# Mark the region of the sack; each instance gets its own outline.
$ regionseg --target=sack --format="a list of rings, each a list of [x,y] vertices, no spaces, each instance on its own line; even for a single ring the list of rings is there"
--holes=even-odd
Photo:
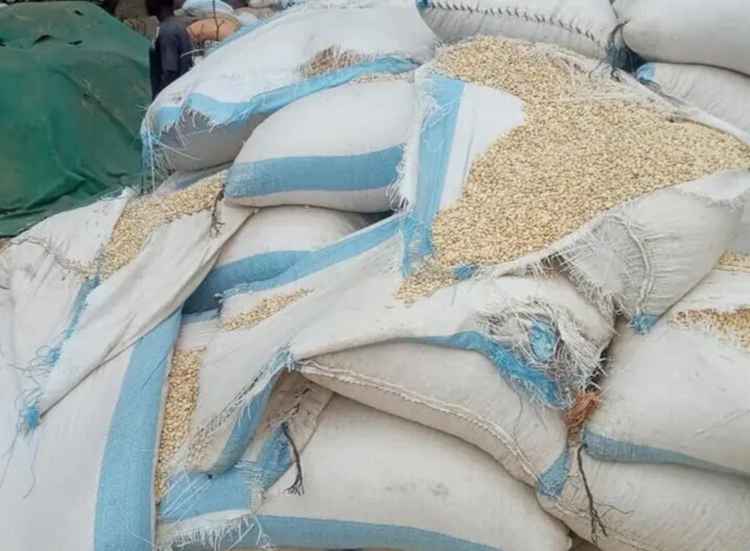
[[[240,467],[209,479],[193,478],[194,490],[189,496],[174,494],[174,504],[160,520],[157,543],[160,549],[187,544],[196,551],[223,548],[313,547],[331,549],[386,547],[404,549],[478,549],[512,551],[565,551],[571,544],[565,527],[541,511],[531,489],[506,474],[488,455],[450,436],[334,396],[319,416],[311,439],[308,431],[298,440],[291,421],[288,426],[270,423],[258,442],[254,441]],[[296,461],[292,446],[300,454]]]
[[[695,106],[735,126],[742,131],[750,133],[750,115],[746,108],[746,102],[750,94],[750,77],[722,69],[698,65],[678,65],[662,63],[648,63],[639,68],[636,75],[639,81],[659,92]]]
[[[579,536],[593,542],[603,551],[744,551],[750,531],[750,481],[729,475],[672,465],[641,465],[613,462],[601,462],[574,448],[566,459],[568,470],[559,494],[538,496],[543,509],[561,520]]]
[[[640,463],[672,463],[750,476],[750,419],[744,414],[750,385],[750,256],[726,255],[722,264],[672,309],[654,328],[651,334],[642,338],[623,328],[613,342],[607,376],[602,384],[602,404],[587,424],[584,439],[588,454],[596,459]]]
[[[748,14],[746,0],[726,0],[710,5],[700,0],[618,0],[613,4],[619,20],[624,23],[623,36],[625,43],[633,50],[649,61],[711,65],[750,74],[750,60],[747,55],[750,45],[750,36],[747,32],[746,22]]]
[[[32,548],[89,550],[100,549],[147,551],[154,540],[153,473],[159,438],[160,415],[169,356],[181,320],[177,312],[86,378],[45,415],[43,422],[31,435],[17,432],[17,403],[23,399],[17,372],[5,354],[0,355],[0,448],[4,451],[0,463],[0,506],[3,512],[0,519],[4,551],[25,551]],[[10,319],[11,313],[0,306],[0,320]],[[40,521],[47,529],[40,529]]]
[[[253,129],[268,115],[296,100],[322,90],[340,85],[362,76],[378,73],[398,73],[410,70],[431,56],[434,37],[413,8],[382,7],[358,8],[308,8],[301,6],[239,32],[210,53],[202,62],[162,91],[149,108],[144,119],[141,132],[147,159],[175,170],[191,171],[232,161]]]
[[[227,38],[236,32],[241,27],[239,22],[235,17],[219,16],[200,19],[190,24],[187,30],[194,44],[203,44],[210,41],[215,42],[219,42]]]
[[[382,212],[390,209],[389,190],[396,182],[404,144],[413,118],[414,93],[412,84],[406,81],[392,80],[341,86],[306,97],[274,113],[259,126],[245,144],[230,171],[226,193],[228,200],[235,203],[260,207],[287,204],[302,204],[362,212]]]
[[[529,280],[521,278],[450,280],[443,287],[425,298],[405,280],[399,268],[403,256],[402,217],[396,215],[308,255],[275,278],[239,286],[226,293],[221,301],[221,329],[207,349],[200,376],[208,381],[221,376],[222,385],[201,386],[188,445],[194,452],[185,463],[186,470],[219,473],[235,464],[252,434],[249,412],[259,409],[267,389],[285,367],[304,365],[305,361],[322,355],[361,346],[399,340],[479,352],[490,360],[506,382],[533,400],[558,408],[568,407],[599,364],[599,355],[611,336],[611,320],[584,302],[565,281]]]
[[[275,277],[251,282],[229,289],[220,299],[219,330],[204,354],[200,374],[201,382],[181,470],[220,474],[235,465],[253,437],[258,414],[263,412],[271,388],[283,369],[294,365],[296,361],[290,351],[290,345],[300,331],[325,314],[337,308],[340,301],[345,300],[343,291],[355,286],[358,281],[383,274],[397,256],[399,219],[389,219],[371,226],[299,258],[288,268]]]
[[[616,16],[608,0],[526,0],[522,2],[509,0],[460,0],[452,3],[439,0],[418,0],[418,7],[426,23],[440,39],[446,42],[455,42],[478,35],[499,36],[553,44],[575,51],[585,56],[601,59],[607,57],[610,37],[616,25]]]
[[[233,288],[278,276],[312,251],[365,227],[371,220],[361,215],[324,209],[303,207],[278,207],[263,209],[249,219],[224,246],[214,267],[185,303],[182,313],[191,314],[219,308],[219,297]]]
[[[232,6],[220,0],[185,0],[180,10],[178,10],[189,16],[198,17],[212,17],[216,14],[233,14],[234,10]]]
[[[735,238],[745,194],[750,190],[750,149],[745,143],[706,127],[708,120],[697,120],[673,108],[629,78],[624,85],[596,72],[594,61],[528,44],[484,37],[443,50],[436,60],[416,71],[418,122],[407,145],[399,193],[406,208],[406,271],[415,272],[425,263],[443,271],[475,269],[495,276],[559,262],[585,295],[598,303],[603,310],[618,309],[643,331],[708,273]],[[682,156],[705,159],[699,166],[681,162]],[[631,169],[633,157],[644,158],[638,170]],[[618,123],[608,121],[616,111]],[[673,125],[674,116],[684,124]]]
[[[14,321],[9,349],[10,361],[20,371],[24,399],[18,403],[23,429],[32,430],[39,424],[42,415],[94,370],[131,346],[139,338],[150,331],[179,307],[210,270],[222,246],[250,214],[248,210],[225,206],[217,199],[223,185],[220,180],[210,178],[183,191],[164,197],[152,196],[130,199],[126,196],[55,216],[14,239],[0,258],[0,280],[7,280],[13,308],[11,314]]]
[[[368,405],[454,435],[488,452],[513,476],[533,486],[541,484],[566,445],[567,431],[560,409],[568,408],[598,365],[601,352],[609,343],[613,323],[578,295],[571,284],[558,276],[538,279],[506,277],[495,280],[464,281],[406,306],[396,298],[379,305],[359,300],[359,317],[352,308],[333,311],[296,335],[290,350],[296,358],[312,358],[301,362],[301,373],[320,385]],[[363,296],[376,296],[374,289],[359,290]],[[336,327],[335,336],[325,328]]]

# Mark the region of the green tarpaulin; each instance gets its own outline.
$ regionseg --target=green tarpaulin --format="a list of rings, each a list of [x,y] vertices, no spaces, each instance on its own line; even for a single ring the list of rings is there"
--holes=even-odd
[[[0,169],[0,236],[15,235],[27,227],[53,214],[83,205],[128,185],[140,186],[141,148],[138,133],[141,117],[150,100],[148,41],[93,4],[81,2],[54,2],[50,3],[29,3],[0,8]]]

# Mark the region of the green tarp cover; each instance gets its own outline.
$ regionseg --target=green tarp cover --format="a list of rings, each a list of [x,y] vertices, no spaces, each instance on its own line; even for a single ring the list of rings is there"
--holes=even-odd
[[[148,64],[148,41],[93,4],[82,2],[22,3],[0,9],[0,236],[11,236],[52,214],[84,205],[102,196],[112,194],[123,187],[140,185],[141,147],[138,132],[141,118],[150,100]]]

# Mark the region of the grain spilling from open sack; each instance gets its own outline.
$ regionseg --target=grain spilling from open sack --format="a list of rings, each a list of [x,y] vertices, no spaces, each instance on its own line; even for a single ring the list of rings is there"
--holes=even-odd
[[[699,329],[718,336],[727,343],[739,346],[750,351],[750,309],[740,309],[733,312],[721,312],[713,310],[691,310],[677,313],[673,319],[673,323],[679,327]]]
[[[288,295],[281,295],[265,298],[253,309],[230,318],[223,323],[224,330],[230,331],[249,328],[272,316],[311,292],[310,290],[302,289]]]
[[[214,207],[222,190],[226,176],[226,170],[203,180],[185,189],[166,196],[149,196],[135,200],[125,208],[113,230],[112,237],[105,247],[98,261],[99,274],[103,278],[107,278],[137,257],[143,248],[148,238],[157,227],[174,221],[181,217],[191,215]],[[96,270],[92,266],[93,274]]]
[[[720,259],[718,268],[727,271],[731,271],[750,272],[750,255],[745,255],[732,252],[726,252]]]
[[[693,180],[725,169],[750,168],[750,147],[731,136],[690,121],[676,119],[672,113],[641,101],[634,91],[606,77],[588,72],[549,48],[486,37],[445,50],[436,62],[439,71],[470,82],[503,89],[523,99],[526,122],[495,142],[488,151],[473,163],[462,198],[453,206],[439,213],[432,229],[436,261],[443,266],[489,265],[507,262],[542,249],[568,235],[607,210],[658,189]]]
[[[155,491],[157,499],[166,494],[170,465],[180,447],[184,443],[189,430],[191,418],[195,410],[198,397],[199,385],[199,374],[204,348],[186,351],[176,350],[173,355],[168,380],[167,396],[165,402],[155,479]]]

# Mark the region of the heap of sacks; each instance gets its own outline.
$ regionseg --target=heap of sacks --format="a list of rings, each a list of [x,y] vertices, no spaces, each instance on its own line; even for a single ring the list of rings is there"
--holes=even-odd
[[[597,548],[606,551],[745,551],[750,540],[750,233],[742,210],[750,194],[750,136],[712,115],[657,94],[600,60],[623,47],[610,1],[528,2],[527,10],[487,0],[463,4],[299,5],[227,40],[157,98],[143,120],[145,156],[163,184],[143,197],[128,193],[53,217],[11,241],[0,254],[0,528],[6,550],[59,549],[103,551],[301,549],[560,551]],[[436,37],[456,44],[435,49]]]

